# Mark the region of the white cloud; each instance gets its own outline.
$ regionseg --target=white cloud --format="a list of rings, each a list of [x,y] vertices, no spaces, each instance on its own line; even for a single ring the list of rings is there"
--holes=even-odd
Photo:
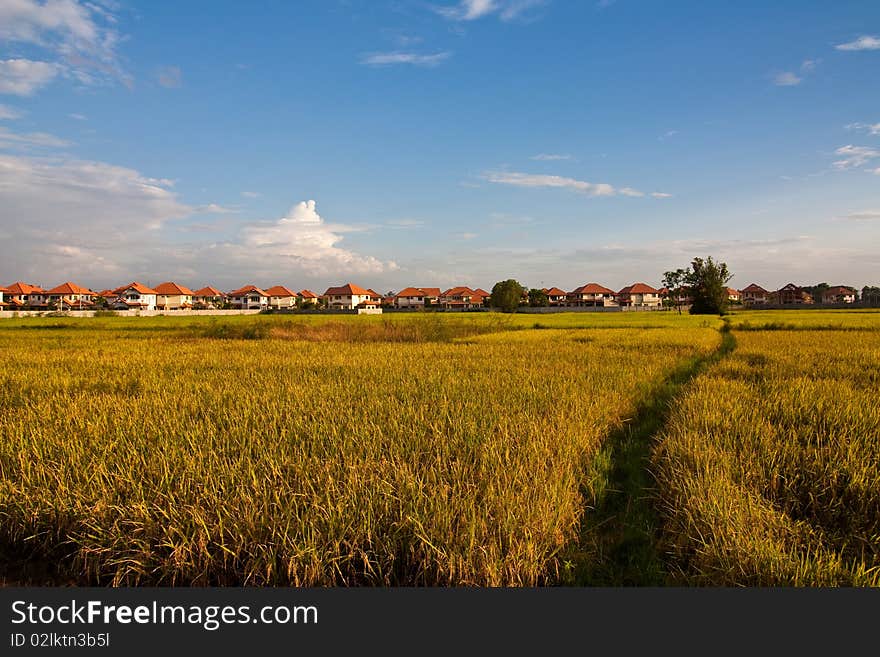
[[[261,197],[261,194],[257,192],[249,191],[242,191],[240,195],[246,198],[257,198]]]
[[[4,104],[0,104],[0,120],[14,120],[22,117],[24,113],[22,111]]]
[[[469,241],[475,239],[479,235],[471,232],[464,232],[456,234],[461,240]]]
[[[880,123],[873,124],[857,123],[847,124],[846,128],[850,130],[865,131],[869,134],[873,136],[880,136]]]
[[[178,88],[182,86],[182,72],[180,68],[176,66],[167,66],[160,69],[157,73],[157,80],[160,85],[166,88]]]
[[[427,67],[436,66],[451,57],[452,52],[446,51],[433,54],[421,54],[410,52],[397,52],[375,53],[364,55],[361,59],[361,64],[372,66],[384,66],[404,64],[410,65]]]
[[[783,72],[776,75],[773,82],[778,86],[795,86],[801,83],[803,78],[802,78],[791,72]]]
[[[95,161],[17,156],[0,154],[0,222],[4,226],[3,237],[15,241],[16,249],[0,258],[0,279],[26,278],[47,285],[46,275],[104,287],[135,278],[178,278],[203,285],[207,282],[239,284],[254,276],[276,281],[286,273],[295,273],[297,279],[323,283],[326,276],[342,279],[359,274],[395,272],[398,264],[357,253],[339,245],[345,233],[360,231],[363,227],[328,224],[318,215],[313,201],[297,204],[279,221],[242,224],[225,219],[211,226],[180,224],[194,214],[209,212],[227,214],[230,210],[214,203],[196,208],[180,201],[168,178],[152,178],[132,169]],[[180,242],[180,235],[188,235],[192,242]],[[230,235],[218,241],[218,231]]]
[[[59,66],[55,64],[41,61],[36,61],[25,59],[10,59],[8,60],[0,60],[0,94],[9,94],[23,96],[30,96],[38,90],[53,80],[58,74],[60,70]]]
[[[84,2],[77,0],[48,0],[41,2],[34,0],[7,0],[0,4],[0,40],[31,45],[50,53],[59,60],[53,63],[67,75],[83,84],[95,84],[108,77],[115,77],[127,82],[128,78],[121,70],[116,52],[120,37],[115,28],[117,20],[108,3]]]
[[[230,208],[214,203],[198,206],[193,209],[194,214],[234,214],[240,211],[234,208]]]
[[[457,5],[436,7],[433,9],[439,14],[449,19],[459,21],[470,21],[482,18],[489,15],[496,14],[504,21],[510,21],[519,18],[528,10],[546,4],[546,0],[461,0]]]
[[[862,166],[877,158],[880,158],[880,150],[873,148],[861,146],[847,145],[837,149],[834,153],[842,158],[832,163],[836,169],[845,170]]]
[[[862,211],[850,213],[844,217],[842,217],[843,219],[856,220],[880,220],[880,210],[869,210],[867,211]]]
[[[79,113],[69,113],[68,117],[78,121],[85,121],[89,118],[87,116]]]
[[[0,149],[29,149],[34,147],[41,148],[64,148],[70,145],[70,142],[62,139],[50,134],[41,132],[21,133],[16,133],[11,131],[4,127],[0,127]]]
[[[801,72],[808,73],[814,71],[817,66],[821,60],[811,59],[807,59],[802,62],[801,67]]]
[[[314,199],[294,205],[286,216],[272,223],[255,224],[245,227],[242,232],[244,244],[250,257],[257,260],[272,258],[290,265],[333,274],[342,271],[362,274],[380,272],[398,268],[394,262],[383,262],[371,256],[363,256],[338,246],[344,233],[362,230],[360,227],[326,223],[317,212]]]
[[[651,193],[652,198],[664,199],[668,198],[672,198],[673,195],[668,193],[660,192],[655,192]]]
[[[573,156],[565,154],[548,154],[542,153],[531,157],[530,159],[538,161],[550,161],[571,160]]]
[[[643,192],[630,187],[616,188],[608,183],[593,183],[566,177],[551,175],[531,174],[515,172],[487,172],[482,178],[493,183],[529,188],[560,188],[574,190],[592,196],[600,197],[605,196],[615,196],[619,195],[633,197],[644,196]]]
[[[846,51],[877,50],[880,50],[880,38],[873,36],[869,36],[865,35],[858,38],[853,41],[834,46],[837,50]]]
[[[387,222],[387,225],[394,228],[407,229],[420,228],[425,226],[426,221],[415,219],[402,219],[398,220],[392,220]]]

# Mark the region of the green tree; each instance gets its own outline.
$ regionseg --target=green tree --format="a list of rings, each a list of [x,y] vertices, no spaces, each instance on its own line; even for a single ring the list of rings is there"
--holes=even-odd
[[[690,292],[693,302],[690,310],[691,314],[717,314],[722,315],[726,313],[728,302],[727,284],[732,277],[725,262],[715,262],[711,256],[704,260],[700,258],[694,258],[691,267],[686,276],[685,283],[690,288]]]
[[[683,288],[690,273],[689,269],[680,269],[665,272],[663,278],[663,286],[667,288],[667,299],[671,305],[677,308],[679,315],[682,311],[682,299],[684,295]]]
[[[532,307],[545,307],[549,306],[549,299],[546,293],[540,289],[533,288],[528,291],[529,305]]]
[[[520,304],[521,299],[525,289],[515,279],[507,279],[509,280],[497,282],[493,287],[490,298],[492,306],[499,309],[503,312],[511,313],[516,311]]]

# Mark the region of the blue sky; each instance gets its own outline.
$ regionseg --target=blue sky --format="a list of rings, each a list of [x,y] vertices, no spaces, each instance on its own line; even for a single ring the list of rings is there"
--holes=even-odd
[[[337,0],[245,3],[0,0],[0,284],[21,280],[50,286],[69,279],[95,288],[172,279],[193,287],[285,284],[300,290],[351,281],[385,291],[410,286],[487,286],[512,276],[529,285],[571,288],[593,280],[615,288],[637,281],[658,284],[663,272],[709,254],[725,260],[736,275],[733,283],[880,285],[880,2],[744,2],[740,3],[530,0]]]

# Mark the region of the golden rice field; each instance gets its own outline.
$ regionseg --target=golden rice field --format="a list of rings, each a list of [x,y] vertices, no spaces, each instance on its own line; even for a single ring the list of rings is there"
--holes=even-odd
[[[654,459],[665,524],[661,547],[672,556],[672,571],[678,582],[718,585],[880,585],[880,314],[872,313],[873,329],[866,325],[866,315],[835,315],[843,330],[831,330],[816,312],[784,317],[800,330],[735,331],[737,345],[732,354],[695,379],[681,398],[659,440]],[[808,330],[811,321],[824,330]]]
[[[875,399],[880,381],[880,313],[828,311],[739,312],[725,320],[665,313],[498,314],[185,318],[0,319],[0,583],[146,585],[510,585],[658,583],[707,585],[796,584],[880,585],[880,415]]]
[[[583,494],[588,464],[608,433],[625,419],[649,385],[683,361],[714,351],[721,336],[705,319],[667,317],[651,330],[606,328],[572,329],[584,317],[543,317],[540,331],[530,317],[295,318],[15,320],[0,327],[0,539],[3,549],[21,559],[52,563],[54,580],[114,584],[440,584],[527,585],[557,581],[562,547],[576,538],[588,500]]]

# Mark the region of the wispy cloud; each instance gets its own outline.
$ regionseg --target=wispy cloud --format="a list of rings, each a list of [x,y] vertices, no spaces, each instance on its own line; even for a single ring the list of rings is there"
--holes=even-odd
[[[181,69],[176,66],[167,66],[160,69],[157,73],[157,80],[160,85],[166,88],[177,88],[181,87],[183,82]]]
[[[800,84],[811,73],[816,69],[821,60],[813,59],[807,59],[802,62],[798,73],[790,71],[780,72],[774,76],[774,83],[778,86],[795,86]]]
[[[473,21],[491,15],[497,15],[501,20],[510,21],[523,17],[527,11],[547,4],[548,0],[461,0],[458,4],[450,6],[439,6],[433,8],[437,13],[450,20],[463,21]]]
[[[836,45],[835,49],[843,51],[880,50],[880,37],[864,35],[859,37],[853,41]]]
[[[68,117],[78,121],[85,121],[89,118],[87,116],[79,113],[69,113]]]
[[[40,148],[66,148],[72,144],[68,141],[47,133],[41,132],[19,133],[13,132],[4,127],[0,127],[0,149],[30,150],[35,147]]]
[[[51,82],[59,73],[61,69],[57,64],[41,61],[35,61],[27,59],[0,60],[0,93],[22,96],[31,96],[37,91]]]
[[[548,154],[542,153],[531,157],[530,159],[538,161],[552,161],[571,160],[573,156],[566,154]]]
[[[847,124],[846,128],[850,130],[864,131],[873,136],[880,136],[880,123],[873,124],[857,123]]]
[[[631,187],[616,188],[608,183],[594,183],[561,176],[521,173],[516,172],[488,172],[483,175],[484,179],[492,183],[528,188],[558,188],[571,190],[595,197],[610,197],[615,196],[644,197],[644,193]],[[650,195],[656,198],[664,198],[667,196],[657,196],[662,192],[656,192]]]
[[[0,120],[14,120],[22,117],[23,113],[22,111],[4,104],[0,104]]]
[[[860,221],[869,220],[880,220],[880,210],[867,210],[863,211],[853,212],[838,218],[842,219]]]
[[[215,203],[209,203],[209,204],[198,206],[193,209],[193,214],[234,214],[240,211],[238,209],[226,207]]]
[[[393,51],[395,52],[373,53],[363,55],[360,61],[362,65],[373,66],[411,65],[415,66],[428,67],[436,66],[448,59],[452,56],[452,51],[447,51],[430,54],[422,54],[411,52],[407,52]]]
[[[25,44],[40,50],[53,61],[41,63],[52,65],[56,74],[61,71],[67,77],[85,85],[98,84],[109,79],[117,79],[129,84],[130,78],[121,68],[116,50],[121,38],[116,28],[116,3],[75,0],[13,0],[0,3],[0,41]]]
[[[393,228],[404,229],[411,229],[425,227],[425,221],[416,219],[401,219],[397,220],[391,220],[385,224]]]
[[[262,196],[259,192],[249,191],[242,191],[240,195],[246,198],[258,198]]]
[[[862,146],[847,145],[837,149],[834,154],[842,158],[833,162],[834,168],[841,170],[851,169],[865,165],[875,159],[880,158],[880,150],[874,148]]]
[[[778,86],[795,86],[800,84],[804,79],[792,72],[783,72],[778,74],[774,78],[774,83]]]

